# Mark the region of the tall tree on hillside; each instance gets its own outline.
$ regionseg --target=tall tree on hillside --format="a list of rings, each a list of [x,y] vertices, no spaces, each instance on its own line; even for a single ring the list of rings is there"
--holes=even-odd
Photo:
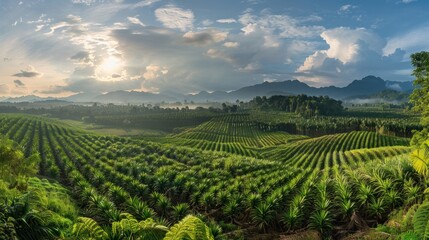
[[[411,55],[412,65],[413,63],[414,69],[413,74],[416,78],[414,82],[415,88],[411,96],[410,101],[414,105],[413,109],[421,113],[422,117],[421,122],[426,128],[429,124],[429,52],[419,52]],[[411,159],[413,162],[413,166],[428,182],[429,178],[429,139],[425,139],[415,140],[418,138],[427,138],[427,132],[422,131],[421,133],[416,133],[413,138],[414,142],[418,142],[419,144],[417,149],[413,151],[411,155]],[[426,190],[429,191],[429,188]]]
[[[415,88],[410,98],[410,102],[414,105],[413,109],[421,113],[422,115],[422,123],[425,127],[429,125],[429,52],[423,52],[415,53],[411,55],[412,63],[414,67],[413,74],[416,78],[414,81]]]

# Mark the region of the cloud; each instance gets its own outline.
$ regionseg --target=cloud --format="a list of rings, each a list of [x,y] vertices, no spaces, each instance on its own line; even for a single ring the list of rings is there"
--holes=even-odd
[[[91,54],[89,52],[85,51],[80,51],[78,52],[74,55],[71,57],[70,58],[71,60],[75,60],[82,63],[87,63],[91,62]]]
[[[337,12],[340,14],[346,14],[351,12],[351,10],[357,8],[357,6],[349,4],[341,6],[339,10]]]
[[[33,66],[29,65],[26,70],[20,70],[20,72],[12,75],[12,76],[19,77],[24,77],[28,78],[39,77],[43,75],[43,74],[37,71],[36,70]]]
[[[67,92],[71,92],[78,93],[82,92],[89,93],[102,93],[121,90],[128,90],[137,89],[141,87],[142,79],[133,80],[117,81],[101,81],[94,78],[86,78],[82,79],[66,79],[67,85],[59,86],[60,85],[50,87],[49,89],[40,91],[40,93],[47,94],[57,94]]]
[[[265,0],[247,0],[248,3],[254,5],[260,4],[265,2]]]
[[[131,79],[136,79],[140,77],[143,81],[141,85],[143,89],[159,89],[160,92],[166,91],[187,92],[192,92],[204,90],[231,90],[244,85],[249,82],[254,83],[258,82],[247,74],[243,73],[237,71],[239,67],[243,67],[247,65],[247,61],[242,62],[241,58],[246,58],[254,53],[249,53],[248,49],[242,53],[227,53],[216,48],[224,48],[220,44],[213,41],[204,45],[184,43],[183,34],[172,29],[152,27],[147,27],[136,32],[131,29],[119,29],[112,31],[112,35],[119,44],[118,48],[122,53],[128,64],[127,71]],[[252,41],[248,40],[253,44],[257,44]],[[213,49],[208,52],[208,49]]]
[[[145,27],[144,26],[146,25],[142,23],[140,19],[137,18],[137,16],[135,17],[127,17],[127,18],[131,23]]]
[[[6,84],[0,84],[0,94],[6,94],[10,93],[10,87]]]
[[[427,40],[427,35],[429,31],[429,26],[425,26],[416,28],[406,33],[403,33],[388,40],[387,45],[383,49],[383,54],[386,56],[391,54],[395,52],[399,48],[406,51],[407,53],[411,53],[424,50],[429,50],[429,43]]]
[[[45,14],[41,14],[37,20],[33,20],[27,21],[27,24],[46,24],[51,23],[53,19],[51,18],[46,18],[47,15]]]
[[[228,32],[223,32],[218,30],[212,29],[208,29],[210,30],[205,30],[197,32],[193,32],[193,31],[188,32],[183,35],[184,41],[185,43],[190,44],[204,45],[211,44],[211,43],[224,41],[227,37],[228,36]]]
[[[131,9],[139,8],[144,7],[150,6],[162,0],[144,0],[137,3],[129,5],[131,6]]]
[[[25,87],[25,85],[22,81],[17,79],[18,80],[15,80],[13,81],[15,85],[15,87]]]
[[[329,46],[329,49],[317,51],[306,59],[304,63],[298,70],[301,71],[306,71],[315,67],[319,67],[323,62],[327,58],[337,59],[344,64],[358,60],[356,57],[359,53],[361,43],[365,43],[372,51],[379,51],[383,47],[384,43],[375,33],[363,28],[353,29],[342,27],[324,31],[321,36]]]
[[[222,45],[228,48],[237,48],[240,44],[237,42],[226,42]]]
[[[401,0],[400,3],[408,4],[414,2],[418,0]]]
[[[310,82],[316,85],[339,84],[344,84],[345,80],[349,80],[361,78],[366,74],[373,74],[388,79],[394,78],[397,80],[398,76],[395,70],[409,68],[409,63],[402,61],[405,51],[397,50],[392,54],[388,56],[383,56],[382,50],[386,42],[372,31],[362,28],[353,29],[341,27],[339,28],[331,29],[324,31],[320,36],[328,43],[329,49],[318,50],[306,58],[303,64],[298,68],[295,76],[300,79]],[[402,78],[403,81],[408,78]]]
[[[160,21],[164,26],[168,28],[179,29],[182,31],[186,31],[193,28],[194,16],[193,12],[191,10],[187,9],[187,10],[180,8],[172,6],[164,6],[166,7],[156,9],[155,11],[155,15],[158,21]]]
[[[88,5],[88,6],[93,4],[97,2],[97,0],[72,0],[72,3],[75,4],[81,4]]]
[[[208,26],[212,25],[213,23],[213,21],[209,19],[206,19],[201,22],[202,25],[207,27]]]
[[[226,19],[220,19],[216,20],[216,22],[221,23],[225,23],[227,24],[234,23],[238,22],[234,19],[230,18]]]
[[[82,26],[82,18],[78,16],[70,14],[71,15],[68,15],[64,21],[58,22],[50,26],[50,32],[46,33],[48,35],[52,34],[58,29],[60,29],[66,27],[75,27],[72,29],[77,30],[78,30],[85,26]]]
[[[216,49],[211,48],[211,49],[208,50],[206,54],[210,57],[212,58],[216,58],[224,60],[228,62],[233,63],[234,61],[234,59],[224,52]]]
[[[37,25],[35,31],[36,32],[40,31],[41,30],[42,30],[45,25]]]
[[[146,66],[146,70],[143,76],[145,80],[153,80],[160,77],[161,75],[165,75],[168,73],[168,69],[165,67],[158,66],[153,64],[149,64],[151,65]]]
[[[318,37],[325,29],[324,27],[320,26],[303,25],[305,20],[301,21],[286,15],[274,15],[264,12],[261,16],[257,16],[250,13],[246,13],[240,16],[239,21],[243,26],[242,31],[247,35],[257,31],[265,32],[265,35],[274,35],[280,38],[307,38]]]

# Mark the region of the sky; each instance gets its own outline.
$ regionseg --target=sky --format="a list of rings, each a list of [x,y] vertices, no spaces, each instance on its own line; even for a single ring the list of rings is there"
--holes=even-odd
[[[409,57],[413,52],[429,50],[429,20],[427,16],[429,0],[366,0],[362,1],[324,0],[127,0],[0,0],[0,96],[14,96],[31,95],[60,97],[81,93],[102,93],[120,90],[129,90],[168,93],[195,93],[201,91],[230,90],[267,81],[278,81],[297,79],[313,86],[345,86],[352,81],[372,74],[387,80],[400,81],[413,80]]]

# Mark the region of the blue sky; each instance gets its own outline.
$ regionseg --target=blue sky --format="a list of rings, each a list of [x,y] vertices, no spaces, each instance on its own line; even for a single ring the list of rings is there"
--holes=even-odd
[[[197,0],[179,0],[173,1],[153,0],[2,0],[0,7],[0,96],[15,96],[33,94],[41,96],[65,96],[83,92],[99,93],[120,90],[191,93],[200,91],[229,90],[266,81],[276,81],[298,79],[314,86],[345,86],[353,80],[369,75],[374,75],[390,80],[403,81],[412,79],[409,57],[412,52],[429,50],[429,21],[427,17],[429,2],[421,0],[336,1],[332,0],[223,0],[219,1]]]

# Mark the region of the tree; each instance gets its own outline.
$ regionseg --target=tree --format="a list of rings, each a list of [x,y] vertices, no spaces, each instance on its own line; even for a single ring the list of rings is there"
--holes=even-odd
[[[415,88],[413,92],[410,97],[410,102],[414,105],[413,109],[418,112],[422,113],[422,117],[421,121],[424,126],[429,126],[429,52],[418,52],[420,53],[415,53],[411,55],[412,65],[413,63],[414,69],[412,74],[416,78],[414,81]]]
[[[418,112],[422,114],[421,122],[423,126],[429,126],[429,52],[419,52],[411,55],[412,63],[414,67],[413,74],[416,78],[414,81],[415,88],[410,98],[410,102],[414,105],[413,109]],[[420,143],[417,149],[412,153],[411,158],[413,162],[413,166],[424,178],[428,179],[429,175],[429,151],[428,146],[429,140],[423,142],[423,138],[427,137],[427,132],[422,131],[419,135],[417,132],[417,136],[413,138],[413,143]]]

